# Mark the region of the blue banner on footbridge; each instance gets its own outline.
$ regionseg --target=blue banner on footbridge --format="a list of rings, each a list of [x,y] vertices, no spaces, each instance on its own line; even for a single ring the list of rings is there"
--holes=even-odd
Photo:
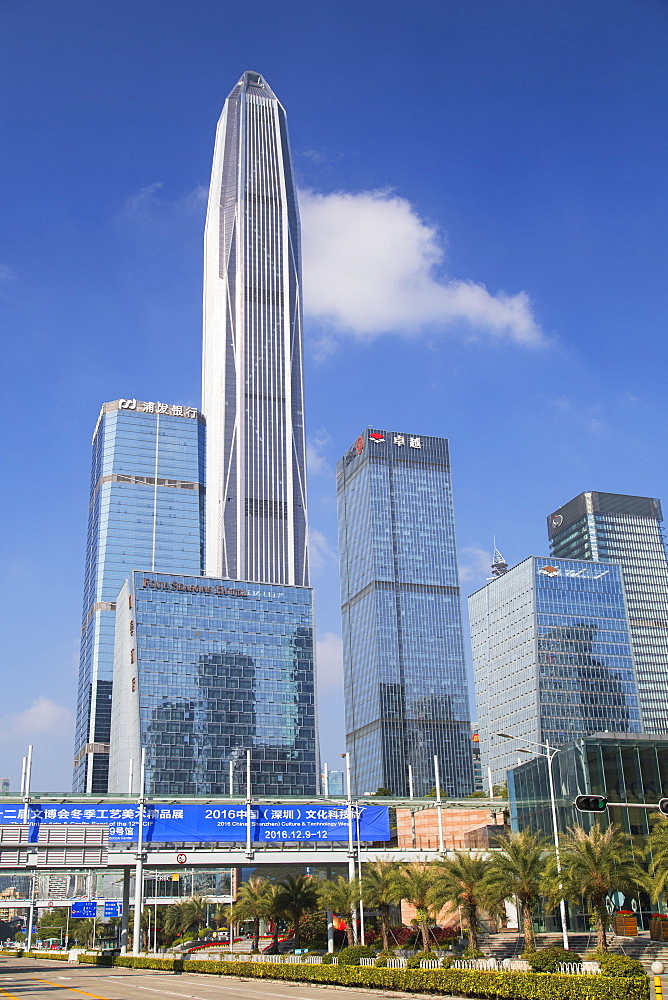
[[[143,840],[147,843],[191,843],[244,842],[247,838],[247,806],[243,804],[202,804],[162,805],[151,803],[144,807]],[[251,804],[250,809],[250,838],[253,843],[343,841],[349,840],[349,818],[347,805],[298,804]],[[37,842],[40,825],[108,825],[110,842],[136,842],[138,838],[139,805],[99,804],[88,806],[68,804],[31,804],[28,808],[29,841]],[[382,842],[390,839],[388,806],[352,805],[352,837],[354,842]],[[15,825],[24,823],[24,806],[20,804],[0,806],[0,825]]]

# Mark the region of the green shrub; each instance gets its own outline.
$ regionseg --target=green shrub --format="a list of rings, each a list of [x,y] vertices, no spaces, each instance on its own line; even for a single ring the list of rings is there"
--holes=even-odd
[[[441,961],[441,968],[447,969],[451,967],[454,960],[452,956],[444,956]]]
[[[579,955],[572,951],[555,946],[541,949],[531,952],[526,952],[524,956],[534,972],[548,972],[553,973],[557,971],[557,965],[565,963],[579,963],[581,960]]]
[[[418,970],[326,965],[256,963],[198,960],[134,958],[130,956],[118,956],[113,963],[117,966],[156,970],[207,974],[214,975],[351,987],[355,988],[366,987],[374,990],[440,994],[451,997],[466,997],[478,1000],[649,1000],[649,978],[645,975],[637,977],[542,975],[531,973],[444,969]],[[97,965],[101,957],[80,955],[78,960]]]
[[[410,957],[407,962],[407,968],[412,969],[419,969],[421,960],[433,960],[438,957],[430,950],[423,950]]]
[[[388,956],[381,954],[376,957],[375,966],[377,968],[386,968],[387,966]]]
[[[356,966],[360,966],[360,958],[365,957],[374,958],[376,953],[372,947],[367,945],[355,945],[344,947],[339,954],[339,965]]]
[[[330,965],[334,963],[333,962],[334,957],[332,954],[328,953],[323,956],[323,960],[322,964],[326,965]]]
[[[639,976],[645,974],[645,970],[642,962],[629,956],[606,952],[601,952],[597,951],[594,955],[593,960],[598,962],[603,973],[608,976],[619,976],[623,977],[634,976]]]

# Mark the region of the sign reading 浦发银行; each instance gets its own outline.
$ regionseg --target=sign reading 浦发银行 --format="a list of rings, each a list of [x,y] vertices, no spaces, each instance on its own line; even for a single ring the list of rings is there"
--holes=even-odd
[[[204,804],[162,805],[151,803],[144,808],[144,842],[202,843],[219,842],[244,842],[247,836],[247,807],[243,804]],[[339,841],[348,841],[348,810],[346,804],[300,804],[251,805],[251,841],[257,843]],[[135,805],[109,804],[86,807],[79,804],[40,805],[29,805],[30,842],[36,842],[40,825],[108,825],[110,842],[137,842],[139,806]],[[352,806],[353,841],[388,841],[390,836],[388,806]],[[23,823],[24,808],[22,804],[0,806],[0,825]]]

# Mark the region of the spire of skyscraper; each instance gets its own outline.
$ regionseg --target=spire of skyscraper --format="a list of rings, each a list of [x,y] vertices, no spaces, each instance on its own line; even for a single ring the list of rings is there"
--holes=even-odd
[[[305,586],[309,583],[306,525],[305,445],[304,439],[300,227],[284,109],[261,74],[246,71],[225,102],[217,128],[206,223],[204,265],[203,410],[208,426],[207,461],[206,570],[209,575],[258,582]]]

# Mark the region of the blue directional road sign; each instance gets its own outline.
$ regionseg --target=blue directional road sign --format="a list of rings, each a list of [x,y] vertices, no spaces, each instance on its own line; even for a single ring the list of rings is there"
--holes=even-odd
[[[71,918],[96,918],[97,914],[97,901],[78,901],[71,904]]]
[[[122,903],[117,901],[105,901],[103,915],[106,918],[119,918],[122,914]]]

